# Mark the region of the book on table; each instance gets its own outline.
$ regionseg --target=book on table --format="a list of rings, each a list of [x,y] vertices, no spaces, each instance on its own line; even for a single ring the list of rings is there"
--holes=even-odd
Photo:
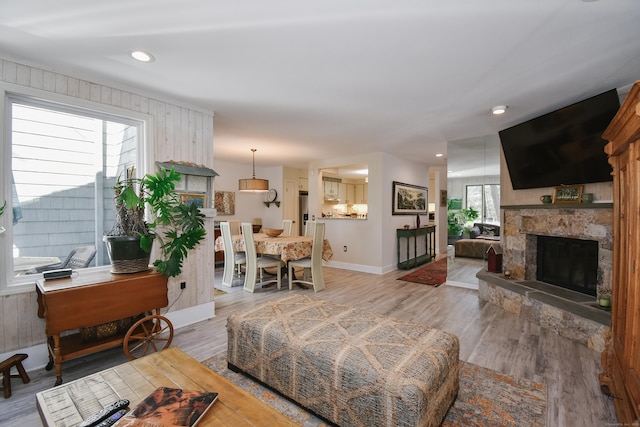
[[[121,427],[191,427],[195,426],[217,399],[218,393],[166,387],[160,387],[149,395],[131,411],[121,418],[114,426]]]

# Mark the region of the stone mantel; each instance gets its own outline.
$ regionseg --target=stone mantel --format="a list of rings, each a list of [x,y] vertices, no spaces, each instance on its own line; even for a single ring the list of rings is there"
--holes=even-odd
[[[545,204],[523,205],[505,205],[501,206],[501,209],[508,210],[535,209],[613,209],[613,203],[562,203],[558,204]]]

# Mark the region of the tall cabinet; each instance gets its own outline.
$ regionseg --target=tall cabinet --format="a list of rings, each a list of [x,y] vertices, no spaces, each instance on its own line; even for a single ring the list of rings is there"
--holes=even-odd
[[[640,214],[640,80],[634,84],[625,101],[603,135],[609,142],[605,148],[609,161],[613,168],[614,184],[614,231],[612,301],[612,335],[602,356],[603,370],[600,379],[603,391],[613,396],[618,422],[624,425],[636,425],[640,419],[640,224],[638,220]]]

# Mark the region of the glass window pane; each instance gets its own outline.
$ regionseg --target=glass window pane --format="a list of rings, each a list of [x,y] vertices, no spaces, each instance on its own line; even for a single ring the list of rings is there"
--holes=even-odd
[[[59,268],[75,247],[92,246],[98,253],[87,266],[107,265],[109,261],[103,249],[102,236],[113,224],[113,186],[118,175],[129,166],[135,166],[140,124],[120,122],[110,117],[101,117],[96,113],[90,115],[68,109],[58,109],[46,105],[16,101],[11,104],[12,122],[11,143],[14,223],[13,228],[13,253],[14,273],[18,275],[33,274],[49,268]]]

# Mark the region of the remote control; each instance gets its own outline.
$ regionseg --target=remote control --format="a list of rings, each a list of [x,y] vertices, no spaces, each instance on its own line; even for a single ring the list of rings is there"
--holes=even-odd
[[[66,278],[71,276],[72,274],[72,269],[59,269],[55,270],[45,271],[43,274],[43,278],[46,280],[55,279]]]
[[[101,422],[95,427],[109,427],[113,425],[114,424],[127,413],[127,409],[122,409],[117,412]]]
[[[106,407],[91,416],[78,425],[78,427],[94,427],[102,421],[120,410],[127,408],[129,404],[129,400],[121,399]]]

